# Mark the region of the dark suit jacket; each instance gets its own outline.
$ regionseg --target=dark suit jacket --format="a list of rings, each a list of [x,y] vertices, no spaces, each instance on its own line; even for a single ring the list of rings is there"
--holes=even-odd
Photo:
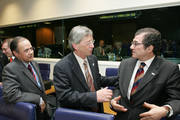
[[[32,103],[37,104],[37,107],[39,107],[40,99],[41,96],[42,98],[45,102],[46,104],[46,96],[44,86],[40,73],[38,65],[36,62],[32,61],[32,64],[38,76],[41,86],[42,87],[39,87],[32,74],[26,67],[22,62],[17,59],[15,59],[15,60],[4,67],[2,75],[3,85],[3,97],[5,101],[9,103],[24,102],[28,102]],[[48,108],[48,105],[47,106]]]
[[[90,92],[90,90],[88,86],[87,85],[85,78],[77,61],[73,53],[70,53],[56,64],[54,68],[54,83],[56,91],[57,101],[58,102],[60,106],[65,107],[76,109],[91,111],[93,107],[94,108],[97,108],[98,106],[96,96],[96,92]],[[117,77],[106,78],[101,76],[99,73],[99,70],[97,61],[96,57],[92,55],[92,56],[87,57],[90,67],[94,81],[94,85],[96,90],[98,90],[102,87],[111,86],[113,86],[116,81],[117,83]]]
[[[7,63],[8,65],[8,59],[6,55],[0,50],[0,82],[2,82],[2,72],[3,68]]]
[[[122,61],[120,65],[119,72],[119,85],[118,89],[114,91],[114,96],[116,96],[121,95],[122,97],[118,104],[120,104],[126,107],[129,110],[126,112],[118,112],[117,118],[121,120],[139,120],[139,114],[144,112],[148,110],[146,109],[142,106],[144,102],[149,102],[147,103],[155,104],[160,106],[165,105],[169,105],[173,108],[173,113],[176,114],[180,112],[180,74],[179,67],[175,64],[168,62],[161,58],[157,57],[155,57],[155,58],[151,64],[139,85],[135,94],[130,98],[131,100],[132,101],[128,100],[127,95],[129,85],[134,68],[137,61],[137,60],[132,58]]]

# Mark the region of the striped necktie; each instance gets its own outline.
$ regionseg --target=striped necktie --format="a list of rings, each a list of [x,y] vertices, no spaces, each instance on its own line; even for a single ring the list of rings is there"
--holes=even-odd
[[[95,91],[95,90],[92,77],[90,74],[89,70],[88,69],[87,62],[88,61],[84,60],[84,64],[83,62],[85,73],[86,81],[88,86],[92,92]]]
[[[138,86],[144,75],[144,69],[143,69],[146,64],[143,62],[140,64],[140,66],[136,73],[133,86],[131,91],[131,95],[132,95],[137,91],[135,90],[139,87]]]
[[[33,76],[36,81],[37,82],[35,74],[32,69],[31,65],[29,64],[28,63],[28,68],[30,72],[31,72]]]

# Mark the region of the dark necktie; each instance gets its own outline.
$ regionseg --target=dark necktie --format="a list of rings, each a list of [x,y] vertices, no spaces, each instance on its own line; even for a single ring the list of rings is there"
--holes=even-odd
[[[136,73],[133,86],[131,91],[131,95],[132,95],[137,91],[135,90],[139,87],[138,86],[144,75],[144,69],[143,69],[146,64],[143,62],[140,64],[140,66]]]
[[[83,62],[85,72],[86,80],[88,86],[92,92],[95,91],[94,84],[93,85],[93,80],[88,69],[87,62],[88,61],[84,60],[84,64]]]
[[[28,63],[28,68],[30,72],[31,72],[33,76],[36,81],[37,82],[35,74],[32,69],[31,65],[29,64]]]

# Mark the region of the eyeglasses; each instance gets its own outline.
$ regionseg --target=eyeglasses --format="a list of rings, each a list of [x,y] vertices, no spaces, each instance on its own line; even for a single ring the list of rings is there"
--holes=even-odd
[[[32,48],[25,49],[24,52],[27,53],[30,51],[31,51],[31,52],[35,50],[35,48],[34,47],[30,47]]]
[[[131,45],[137,46],[142,44],[144,43],[138,43],[137,41],[133,41],[132,40]]]
[[[87,40],[86,45],[90,45],[95,43],[95,40],[90,40],[92,41],[88,41]]]

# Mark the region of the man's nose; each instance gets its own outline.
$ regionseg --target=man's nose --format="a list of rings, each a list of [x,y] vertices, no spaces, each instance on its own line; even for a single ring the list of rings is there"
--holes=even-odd
[[[94,44],[91,44],[90,47],[93,48],[94,48]]]
[[[134,49],[135,45],[131,44],[130,49]]]

